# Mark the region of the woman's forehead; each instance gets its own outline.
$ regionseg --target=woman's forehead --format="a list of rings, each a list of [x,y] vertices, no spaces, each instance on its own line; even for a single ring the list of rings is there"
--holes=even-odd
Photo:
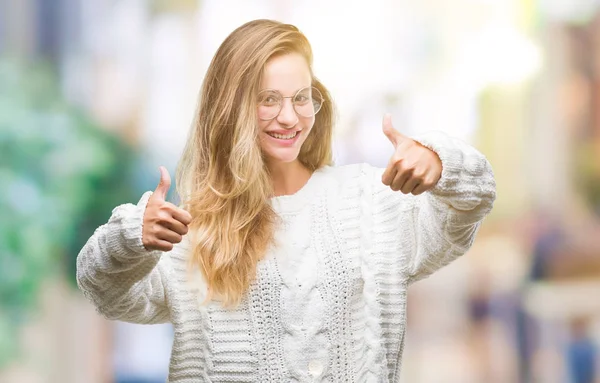
[[[269,60],[265,66],[260,89],[271,89],[276,90],[282,93],[294,92],[300,89],[311,85],[312,79],[311,73],[305,58],[298,54],[293,53],[274,57]]]

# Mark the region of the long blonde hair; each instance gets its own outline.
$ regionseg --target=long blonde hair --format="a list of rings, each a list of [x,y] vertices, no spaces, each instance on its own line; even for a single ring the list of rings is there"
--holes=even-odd
[[[257,95],[266,62],[272,57],[292,53],[300,53],[306,60],[312,73],[312,51],[308,40],[295,26],[270,20],[255,20],[242,25],[231,33],[218,49],[205,76],[195,117],[176,175],[177,187],[184,206],[194,216],[190,228],[193,251],[190,258],[190,266],[201,271],[208,286],[208,300],[217,297],[227,306],[234,306],[239,303],[255,277],[257,264],[264,255],[273,238],[276,215],[271,206],[270,199],[273,195],[271,182],[258,141]],[[323,107],[315,117],[313,129],[302,146],[298,160],[311,171],[332,163],[331,147],[334,112],[330,95],[326,88],[313,76],[312,83],[324,95]]]

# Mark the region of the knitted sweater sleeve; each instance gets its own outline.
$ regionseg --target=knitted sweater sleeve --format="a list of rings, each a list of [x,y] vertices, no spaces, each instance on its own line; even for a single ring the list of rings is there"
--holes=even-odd
[[[166,272],[165,259],[161,259],[161,251],[147,251],[142,244],[142,226],[144,212],[151,192],[146,192],[137,205],[129,204],[120,205],[114,209],[108,222],[97,229],[79,253],[77,260],[77,282],[84,295],[92,302],[100,314],[109,319],[146,324],[167,322],[169,318],[169,311],[166,304],[165,291]]]
[[[483,154],[460,140],[452,138],[441,132],[431,132],[415,140],[437,153],[441,160],[443,168],[441,178],[434,188],[418,196],[393,191],[381,182],[382,168],[375,172],[374,201],[375,222],[380,225],[380,232],[394,233],[395,238],[393,245],[403,257],[404,266],[410,283],[423,278],[464,254],[471,246],[484,217],[491,211],[496,194],[495,180],[491,166]]]

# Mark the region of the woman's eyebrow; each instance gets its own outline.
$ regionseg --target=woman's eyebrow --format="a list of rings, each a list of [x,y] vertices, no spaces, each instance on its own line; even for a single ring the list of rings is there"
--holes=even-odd
[[[279,93],[283,95],[283,93],[279,90],[271,88],[266,88],[259,90],[259,92],[268,91],[274,91]],[[299,91],[306,88],[312,87],[312,85],[306,85],[308,86],[304,86],[293,91],[294,96],[298,91]],[[288,96],[291,97],[293,96]]]

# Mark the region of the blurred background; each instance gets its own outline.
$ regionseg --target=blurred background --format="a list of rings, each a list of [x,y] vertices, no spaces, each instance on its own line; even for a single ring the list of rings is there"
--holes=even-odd
[[[488,156],[498,180],[498,200],[468,255],[411,289],[409,301],[409,326],[403,364],[403,382],[600,383],[600,5],[599,0],[302,0],[0,0],[0,383],[152,383],[166,380],[172,335],[170,326],[139,326],[102,320],[77,289],[73,278],[77,252],[118,203],[135,202],[144,191],[156,188],[159,165],[165,165],[173,174],[190,125],[203,76],[217,47],[234,28],[251,19],[272,18],[298,25],[313,44],[316,74],[332,93],[340,111],[335,140],[336,163],[366,162],[384,167],[393,149],[381,131],[381,117],[391,111],[396,128],[408,135],[439,129],[470,142]]]

